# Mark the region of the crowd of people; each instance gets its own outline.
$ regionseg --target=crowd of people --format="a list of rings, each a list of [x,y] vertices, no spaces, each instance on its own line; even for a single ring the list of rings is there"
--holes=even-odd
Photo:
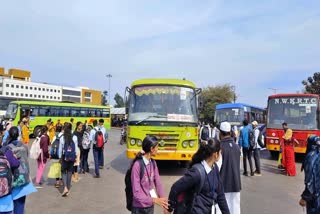
[[[28,120],[24,119],[18,123],[17,127],[12,125],[12,121],[7,121],[0,146],[0,180],[1,184],[0,193],[0,214],[7,214],[11,213],[18,214],[23,214],[26,196],[43,188],[43,175],[48,163],[50,163],[48,177],[56,180],[55,187],[58,188],[63,187],[62,197],[66,197],[70,194],[71,182],[79,182],[79,173],[89,173],[88,155],[92,148],[95,166],[94,178],[100,178],[100,171],[104,166],[104,147],[108,140],[108,135],[105,128],[103,119],[93,121],[93,127],[88,126],[87,122],[83,123],[79,121],[74,125],[73,117],[70,122],[60,123],[59,119],[55,125],[50,118],[46,124],[41,127],[41,131],[32,144],[30,150],[28,147],[29,139]],[[37,162],[37,170],[34,185],[30,176],[29,158],[34,158]]]

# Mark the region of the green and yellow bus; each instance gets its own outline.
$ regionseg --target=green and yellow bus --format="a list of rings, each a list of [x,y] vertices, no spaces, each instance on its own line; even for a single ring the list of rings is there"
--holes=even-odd
[[[14,101],[10,102],[5,115],[5,119],[9,120],[10,118],[13,122],[13,125],[18,125],[18,121],[24,118],[29,119],[29,131],[37,137],[40,132],[40,127],[46,124],[47,120],[51,118],[52,122],[56,123],[59,118],[62,124],[65,122],[70,122],[70,118],[74,118],[74,123],[79,121],[83,122],[87,119],[88,125],[91,125],[94,120],[104,119],[105,122],[104,125],[106,129],[110,129],[110,107],[106,106],[90,105],[74,103],[52,102],[23,101]]]
[[[153,135],[157,137],[159,141],[159,147],[158,154],[154,159],[161,160],[175,160],[186,161],[190,160],[198,148],[198,120],[197,95],[202,91],[195,87],[194,83],[186,80],[168,79],[143,79],[132,82],[131,88],[127,87],[126,92],[128,95],[127,110],[128,116],[127,139],[127,157],[133,159],[142,148],[142,140],[148,135]]]

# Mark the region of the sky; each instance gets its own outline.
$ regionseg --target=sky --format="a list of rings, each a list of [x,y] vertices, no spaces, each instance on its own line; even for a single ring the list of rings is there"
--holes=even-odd
[[[32,72],[32,81],[49,83],[68,86],[84,86],[99,90],[109,90],[109,79],[105,76],[111,73],[110,84],[111,98],[116,92],[123,96],[126,86],[130,86],[133,81],[142,78],[185,78],[193,82],[200,88],[228,83],[235,86],[238,97],[237,101],[266,107],[268,96],[274,92],[269,88],[276,88],[278,93],[295,93],[303,89],[301,81],[320,71],[320,1],[316,0],[196,0],[67,0],[44,1],[38,0],[23,1],[11,0],[0,2],[0,67],[25,69]]]

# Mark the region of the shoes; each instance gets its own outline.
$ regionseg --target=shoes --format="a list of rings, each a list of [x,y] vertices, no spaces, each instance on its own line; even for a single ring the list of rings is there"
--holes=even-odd
[[[251,172],[250,175],[253,176],[256,174],[253,172]]]
[[[68,190],[67,192],[63,192],[62,195],[62,197],[67,197],[69,194]]]
[[[60,182],[56,182],[55,187],[55,188],[59,188],[60,186]]]
[[[255,172],[254,175],[257,176],[262,176],[262,174],[260,173]]]
[[[99,166],[99,169],[103,169],[104,167],[103,166]]]
[[[92,177],[96,178],[100,178],[100,175],[95,175]]]
[[[37,184],[35,184],[35,188],[38,189],[42,189],[43,187],[41,183]]]
[[[243,174],[244,176],[248,176],[248,172],[244,172]]]

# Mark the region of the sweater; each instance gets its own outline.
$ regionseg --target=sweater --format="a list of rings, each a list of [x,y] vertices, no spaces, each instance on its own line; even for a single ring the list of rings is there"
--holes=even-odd
[[[241,147],[248,148],[250,147],[249,138],[249,134],[251,129],[248,124],[247,126],[243,127],[240,131],[239,142],[239,146]]]

